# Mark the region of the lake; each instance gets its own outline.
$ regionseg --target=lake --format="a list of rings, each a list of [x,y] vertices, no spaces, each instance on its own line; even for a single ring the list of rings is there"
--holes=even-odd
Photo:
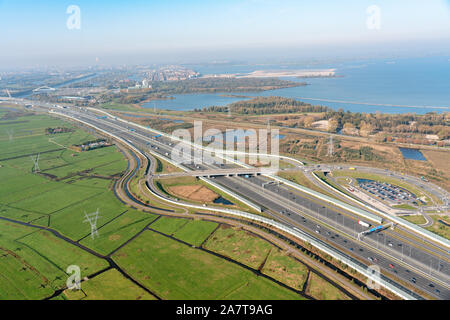
[[[399,148],[405,160],[406,159],[423,161],[427,161],[427,160],[421,151],[416,149],[404,148]]]
[[[233,203],[226,199],[220,196],[220,197],[213,201],[213,203],[217,204],[230,205],[234,205]]]
[[[426,57],[428,58],[391,59],[350,62],[333,65],[327,64],[313,66],[316,69],[335,68],[340,77],[330,78],[315,78],[307,79],[285,78],[293,81],[308,82],[308,86],[249,93],[235,93],[241,95],[253,97],[262,96],[279,96],[296,99],[313,104],[324,105],[336,110],[341,108],[347,111],[373,113],[377,112],[386,113],[413,113],[424,114],[428,112],[450,112],[450,57]],[[194,94],[174,95],[172,100],[164,100],[147,103],[143,106],[152,109],[154,105],[161,109],[186,111],[211,106],[222,106],[245,99],[225,96],[221,93],[213,94]],[[215,67],[209,66],[195,66],[196,70],[204,74],[211,73],[248,73],[256,70],[273,69],[293,70],[311,68],[310,66],[290,65],[253,66],[249,65],[220,65]]]

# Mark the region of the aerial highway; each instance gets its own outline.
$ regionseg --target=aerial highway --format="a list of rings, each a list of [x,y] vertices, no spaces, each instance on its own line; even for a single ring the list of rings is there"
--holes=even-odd
[[[386,229],[382,231],[371,233],[358,240],[357,234],[368,229],[357,222],[361,219],[353,213],[344,210],[321,202],[310,195],[304,194],[285,185],[274,183],[269,177],[252,175],[247,177],[243,176],[217,176],[213,180],[233,192],[264,208],[264,213],[291,227],[300,229],[368,265],[376,265],[380,267],[383,274],[397,281],[409,284],[409,287],[415,288],[428,295],[440,299],[450,299],[449,280],[450,269],[448,251],[444,252],[436,250],[427,243],[421,243],[414,238],[404,234],[400,236],[394,230]],[[122,138],[136,146],[144,152],[151,152],[165,158],[171,153],[173,141],[164,137],[155,138],[155,134],[148,130],[144,130],[137,126],[133,126],[131,131],[130,126],[113,118],[99,116],[93,112],[85,109],[75,108],[70,108],[56,111],[85,122]],[[193,171],[200,170],[210,170],[235,169],[239,167],[234,163],[227,163],[221,166],[185,164],[187,168]],[[46,105],[47,110],[52,108]]]

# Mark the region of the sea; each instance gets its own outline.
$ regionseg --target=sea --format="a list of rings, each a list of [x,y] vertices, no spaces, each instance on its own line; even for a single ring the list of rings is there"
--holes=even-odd
[[[299,64],[270,64],[262,65],[240,64],[222,64],[194,65],[186,66],[204,74],[239,74],[248,73],[258,70],[283,70],[336,69],[336,77],[330,78],[298,78],[290,77],[282,79],[309,83],[305,86],[259,92],[237,92],[233,94],[246,96],[250,98],[261,96],[279,96],[295,99],[316,105],[324,105],[336,110],[342,109],[345,111],[371,113],[389,113],[393,114],[410,113],[424,114],[430,112],[442,113],[450,111],[450,56],[391,59],[375,59],[336,63],[328,63],[311,65]],[[245,99],[241,97],[233,97],[228,94],[216,93],[212,94],[187,94],[173,95],[174,99],[166,100],[152,101],[143,105],[144,107],[171,110],[187,111],[212,106],[223,106]]]

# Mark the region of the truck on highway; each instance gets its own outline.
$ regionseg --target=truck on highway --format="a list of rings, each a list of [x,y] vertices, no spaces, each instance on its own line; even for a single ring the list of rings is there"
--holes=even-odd
[[[364,227],[369,228],[370,226],[371,225],[365,222],[360,220],[359,219],[358,224],[359,224]]]

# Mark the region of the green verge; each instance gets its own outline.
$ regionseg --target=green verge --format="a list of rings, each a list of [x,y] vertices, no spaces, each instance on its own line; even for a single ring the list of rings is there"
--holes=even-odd
[[[448,216],[430,215],[430,217],[434,220],[434,224],[432,226],[425,228],[428,230],[448,239],[450,239],[450,227],[438,221],[441,220],[450,225],[450,219]]]
[[[308,285],[306,290],[308,294],[315,298],[319,300],[350,300],[350,298],[343,293],[337,288],[333,286],[329,283],[317,275],[311,272],[309,279]]]
[[[268,275],[277,280],[291,287],[301,291],[307,279],[308,273],[308,268],[304,265],[293,258],[287,255],[283,252],[278,249],[272,249],[272,250],[262,270],[263,273]]]
[[[205,248],[238,261],[255,269],[258,269],[270,252],[273,247],[270,243],[252,235],[246,231],[237,229],[222,225],[210,238],[205,245]]]
[[[410,215],[408,216],[401,216],[401,218],[415,224],[420,225],[425,224],[427,222],[425,218],[421,215]]]

